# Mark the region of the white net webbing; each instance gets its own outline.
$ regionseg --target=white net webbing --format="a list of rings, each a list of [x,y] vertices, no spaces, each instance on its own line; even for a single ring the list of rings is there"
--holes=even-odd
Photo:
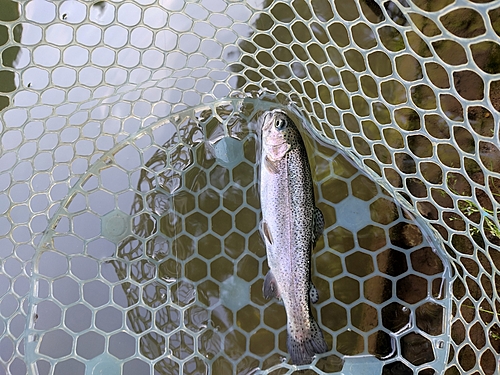
[[[293,373],[294,367],[286,361],[284,313],[279,303],[262,299],[261,286],[267,267],[258,229],[260,210],[257,194],[256,131],[258,115],[269,106],[290,106],[303,121],[319,207],[324,211],[328,225],[313,258],[313,273],[321,298],[314,309],[332,351],[315,359],[309,371],[322,374],[372,366],[384,374],[497,374],[500,349],[500,236],[498,211],[500,204],[500,39],[500,9],[495,1],[354,0],[234,1],[19,1],[1,0],[0,5],[0,215],[0,374],[185,373],[246,373],[258,369],[275,373]]]

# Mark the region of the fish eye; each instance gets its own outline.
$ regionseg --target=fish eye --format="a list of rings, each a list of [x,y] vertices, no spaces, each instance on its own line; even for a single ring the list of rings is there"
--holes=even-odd
[[[282,130],[285,126],[286,123],[284,119],[277,119],[275,123],[275,126],[277,130]]]

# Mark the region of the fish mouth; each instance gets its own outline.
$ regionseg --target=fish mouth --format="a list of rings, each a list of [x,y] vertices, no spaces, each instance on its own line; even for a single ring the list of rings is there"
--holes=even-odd
[[[284,112],[276,108],[275,110],[267,112],[264,116],[264,122],[262,126],[262,138],[264,141],[264,143],[270,146],[280,146],[286,143],[283,133],[279,130],[274,125],[276,121],[281,119],[286,120],[287,116]]]
[[[262,127],[262,131],[265,133],[269,131],[272,126],[273,122],[274,115],[273,112],[268,112],[264,114],[264,119]]]

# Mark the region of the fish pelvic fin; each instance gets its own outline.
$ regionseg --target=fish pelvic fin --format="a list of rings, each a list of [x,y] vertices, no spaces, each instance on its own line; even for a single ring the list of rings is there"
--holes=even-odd
[[[265,277],[263,288],[263,294],[265,298],[269,299],[273,297],[279,299],[280,299],[280,294],[278,289],[276,280],[274,276],[271,271],[272,270],[269,270]]]
[[[269,242],[270,245],[274,244],[273,243],[273,239],[271,231],[266,221],[263,221],[262,224],[261,229],[265,239]]]
[[[326,343],[321,330],[315,320],[311,316],[310,327],[311,328],[300,337],[291,334],[291,329],[289,325],[288,327],[287,348],[292,360],[293,364],[298,365],[310,364],[315,354],[320,354],[328,351],[328,347]]]

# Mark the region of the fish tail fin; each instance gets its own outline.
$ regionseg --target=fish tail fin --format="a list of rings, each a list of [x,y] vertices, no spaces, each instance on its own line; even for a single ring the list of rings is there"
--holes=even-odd
[[[292,333],[290,327],[288,327],[287,348],[292,360],[293,364],[298,365],[308,364],[312,362],[312,358],[315,354],[319,354],[327,352],[328,348],[321,330],[315,320],[311,318],[309,330],[301,334],[300,337]]]

